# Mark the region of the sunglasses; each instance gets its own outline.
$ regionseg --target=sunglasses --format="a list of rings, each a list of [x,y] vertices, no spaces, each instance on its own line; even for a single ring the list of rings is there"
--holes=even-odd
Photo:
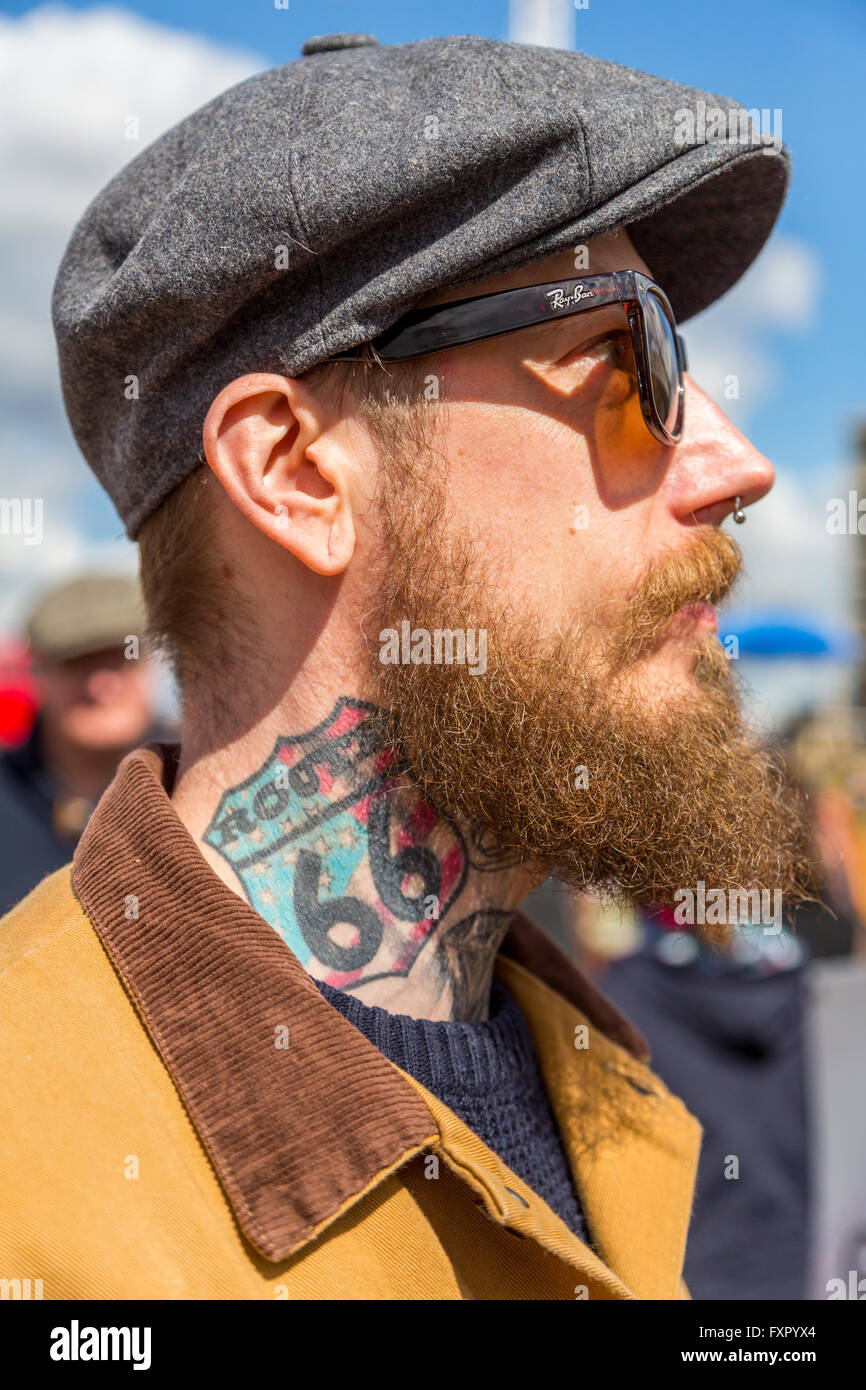
[[[682,436],[684,416],[684,373],[687,369],[686,351],[671,306],[662,289],[640,271],[624,270],[547,283],[471,297],[408,312],[370,343],[382,361],[401,361],[496,336],[550,320],[622,304],[627,317],[643,418],[652,435],[663,444],[676,444]],[[350,358],[356,349],[350,349],[331,360]]]

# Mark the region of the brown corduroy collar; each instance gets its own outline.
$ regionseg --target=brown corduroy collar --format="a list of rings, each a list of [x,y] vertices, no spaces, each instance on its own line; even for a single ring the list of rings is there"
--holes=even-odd
[[[215,875],[171,805],[169,795],[177,763],[177,745],[151,744],[125,757],[75,850],[73,887],[153,1039],[220,1178],[242,1232],[267,1260],[281,1261],[316,1234],[378,1180],[439,1137],[436,1123],[424,1102],[396,1068],[327,1001],[276,931]],[[593,1025],[644,1062],[650,1054],[643,1038],[527,917],[518,915],[501,949],[573,1003]]]

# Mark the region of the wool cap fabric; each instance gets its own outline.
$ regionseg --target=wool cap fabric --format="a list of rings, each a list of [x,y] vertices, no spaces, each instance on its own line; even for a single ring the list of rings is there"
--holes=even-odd
[[[580,53],[460,35],[386,47],[367,35],[331,35],[306,42],[301,58],[235,85],[175,126],[127,165],[90,204],[73,233],[57,274],[52,304],[65,404],[78,443],[133,536],[166,495],[203,461],[202,424],[214,396],[235,377],[254,370],[297,376],[324,358],[372,339],[428,293],[469,283],[624,226],[682,320],[707,306],[739,279],[768,236],[784,198],[789,162],[784,146],[706,137],[705,110],[740,111],[737,103]]]

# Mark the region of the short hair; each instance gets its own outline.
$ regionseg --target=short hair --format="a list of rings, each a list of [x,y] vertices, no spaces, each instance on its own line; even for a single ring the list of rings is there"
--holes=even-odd
[[[196,684],[210,684],[216,671],[223,675],[252,658],[255,638],[255,614],[227,576],[228,567],[221,551],[213,499],[220,482],[205,462],[168,495],[141,528],[138,536],[141,586],[147,612],[148,639],[155,650],[164,654],[173,668],[181,696]],[[382,448],[384,462],[397,457],[420,458],[428,446],[432,402],[424,387],[431,370],[425,359],[385,365],[369,345],[362,346],[356,358],[319,363],[299,378],[324,394],[336,407],[342,406],[347,392],[351,392],[367,425]]]

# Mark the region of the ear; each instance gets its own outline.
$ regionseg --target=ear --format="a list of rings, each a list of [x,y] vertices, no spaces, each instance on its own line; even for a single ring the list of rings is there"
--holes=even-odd
[[[332,415],[317,396],[298,379],[257,372],[235,379],[215,397],[204,423],[203,440],[206,460],[239,510],[262,531],[317,574],[337,575],[347,567],[355,548],[355,531],[350,487],[351,465],[347,452],[339,442]]]

